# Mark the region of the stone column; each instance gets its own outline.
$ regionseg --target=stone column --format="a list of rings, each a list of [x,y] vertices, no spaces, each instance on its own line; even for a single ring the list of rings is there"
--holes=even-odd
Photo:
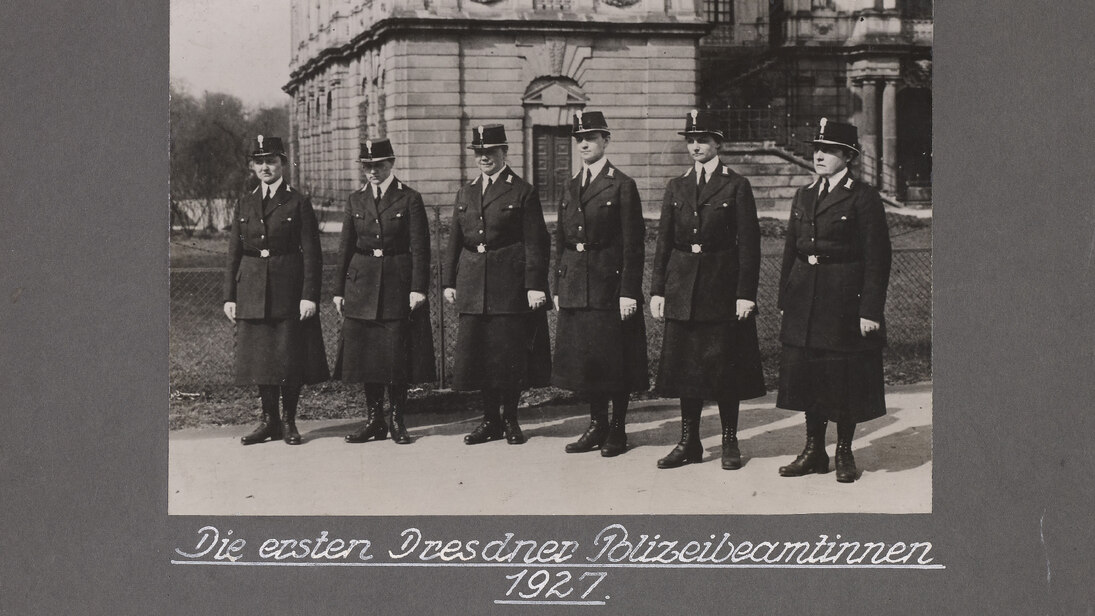
[[[897,129],[896,82],[892,80],[886,80],[883,85],[881,110],[882,112],[881,131],[882,155],[880,159],[881,165],[881,190],[892,193],[897,191]]]
[[[862,124],[859,128],[859,138],[864,156],[862,163],[862,172],[864,176],[864,180],[871,184],[878,185],[878,167],[877,163],[880,152],[878,147],[876,130],[878,114],[878,96],[877,81],[872,78],[862,80],[863,107]]]

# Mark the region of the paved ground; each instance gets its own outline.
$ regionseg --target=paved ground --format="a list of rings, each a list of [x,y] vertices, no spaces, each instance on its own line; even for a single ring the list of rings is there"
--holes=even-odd
[[[238,440],[251,426],[183,430],[170,433],[169,508],[170,514],[218,515],[264,515],[763,514],[861,512],[878,513],[926,513],[931,511],[932,386],[928,383],[890,388],[887,394],[888,416],[860,425],[853,448],[862,476],[855,484],[838,484],[833,473],[797,478],[780,478],[776,469],[799,453],[805,439],[802,414],[774,409],[774,394],[742,405],[739,436],[746,465],[738,471],[721,470],[718,410],[712,405],[705,409],[700,427],[707,454],[702,463],[669,470],[656,469],[656,460],[668,453],[679,437],[679,412],[675,399],[634,402],[627,426],[632,449],[618,458],[604,459],[598,453],[566,454],[563,446],[577,437],[589,421],[584,405],[568,405],[521,409],[521,422],[529,441],[518,447],[500,441],[474,446],[464,446],[462,438],[480,419],[471,415],[410,415],[407,422],[414,444],[401,446],[389,441],[350,445],[342,438],[359,424],[345,421],[306,421],[298,424],[306,442],[294,448],[279,442],[242,447]],[[833,454],[836,429],[830,429],[828,451]]]

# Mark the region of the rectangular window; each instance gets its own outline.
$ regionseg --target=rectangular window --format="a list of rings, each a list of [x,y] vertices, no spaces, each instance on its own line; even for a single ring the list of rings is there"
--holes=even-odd
[[[706,19],[709,23],[716,24],[734,24],[733,0],[704,0],[705,14]]]

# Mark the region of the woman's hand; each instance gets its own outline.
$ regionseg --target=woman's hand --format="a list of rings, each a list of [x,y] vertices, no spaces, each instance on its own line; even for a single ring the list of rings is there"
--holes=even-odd
[[[527,299],[529,307],[534,310],[538,309],[545,305],[547,301],[547,296],[544,292],[536,290],[527,290]]]
[[[636,299],[625,297],[620,297],[619,304],[621,320],[626,320],[634,316],[637,312],[637,307],[638,303]]]
[[[316,303],[309,300],[302,299],[299,304],[300,320],[303,321],[314,316],[316,313]]]
[[[236,303],[230,301],[224,303],[223,310],[228,319],[234,323],[236,320]]]
[[[739,321],[746,319],[754,313],[756,307],[756,303],[750,300],[744,299],[737,299],[736,304],[736,316]]]
[[[650,300],[650,308],[652,317],[660,322],[664,317],[664,296],[652,296]]]
[[[412,291],[409,295],[409,306],[411,311],[415,310],[419,306],[426,300],[426,296],[421,293]]]
[[[457,294],[455,288],[448,287],[443,290],[443,296],[446,301],[451,304],[456,303]]]
[[[880,330],[880,323],[869,319],[860,318],[860,326],[861,336],[866,337],[870,333]]]
[[[337,312],[340,316],[343,316],[344,298],[340,296],[334,296],[332,301],[336,308]]]

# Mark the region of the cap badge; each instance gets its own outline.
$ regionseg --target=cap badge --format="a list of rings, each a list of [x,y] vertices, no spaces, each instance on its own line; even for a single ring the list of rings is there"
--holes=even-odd
[[[578,124],[578,130],[584,130],[583,123],[583,113],[580,109],[575,112],[575,116]]]
[[[366,146],[367,152],[370,157],[372,157],[372,141],[370,140],[366,140],[365,144]]]
[[[479,135],[480,141],[482,142],[484,138],[484,126],[481,125],[477,127],[477,128]]]
[[[260,150],[264,147],[263,144],[264,136],[260,134],[261,135],[257,135],[257,142]]]
[[[819,126],[819,136],[823,138],[827,123],[827,118],[824,117],[820,119]]]

